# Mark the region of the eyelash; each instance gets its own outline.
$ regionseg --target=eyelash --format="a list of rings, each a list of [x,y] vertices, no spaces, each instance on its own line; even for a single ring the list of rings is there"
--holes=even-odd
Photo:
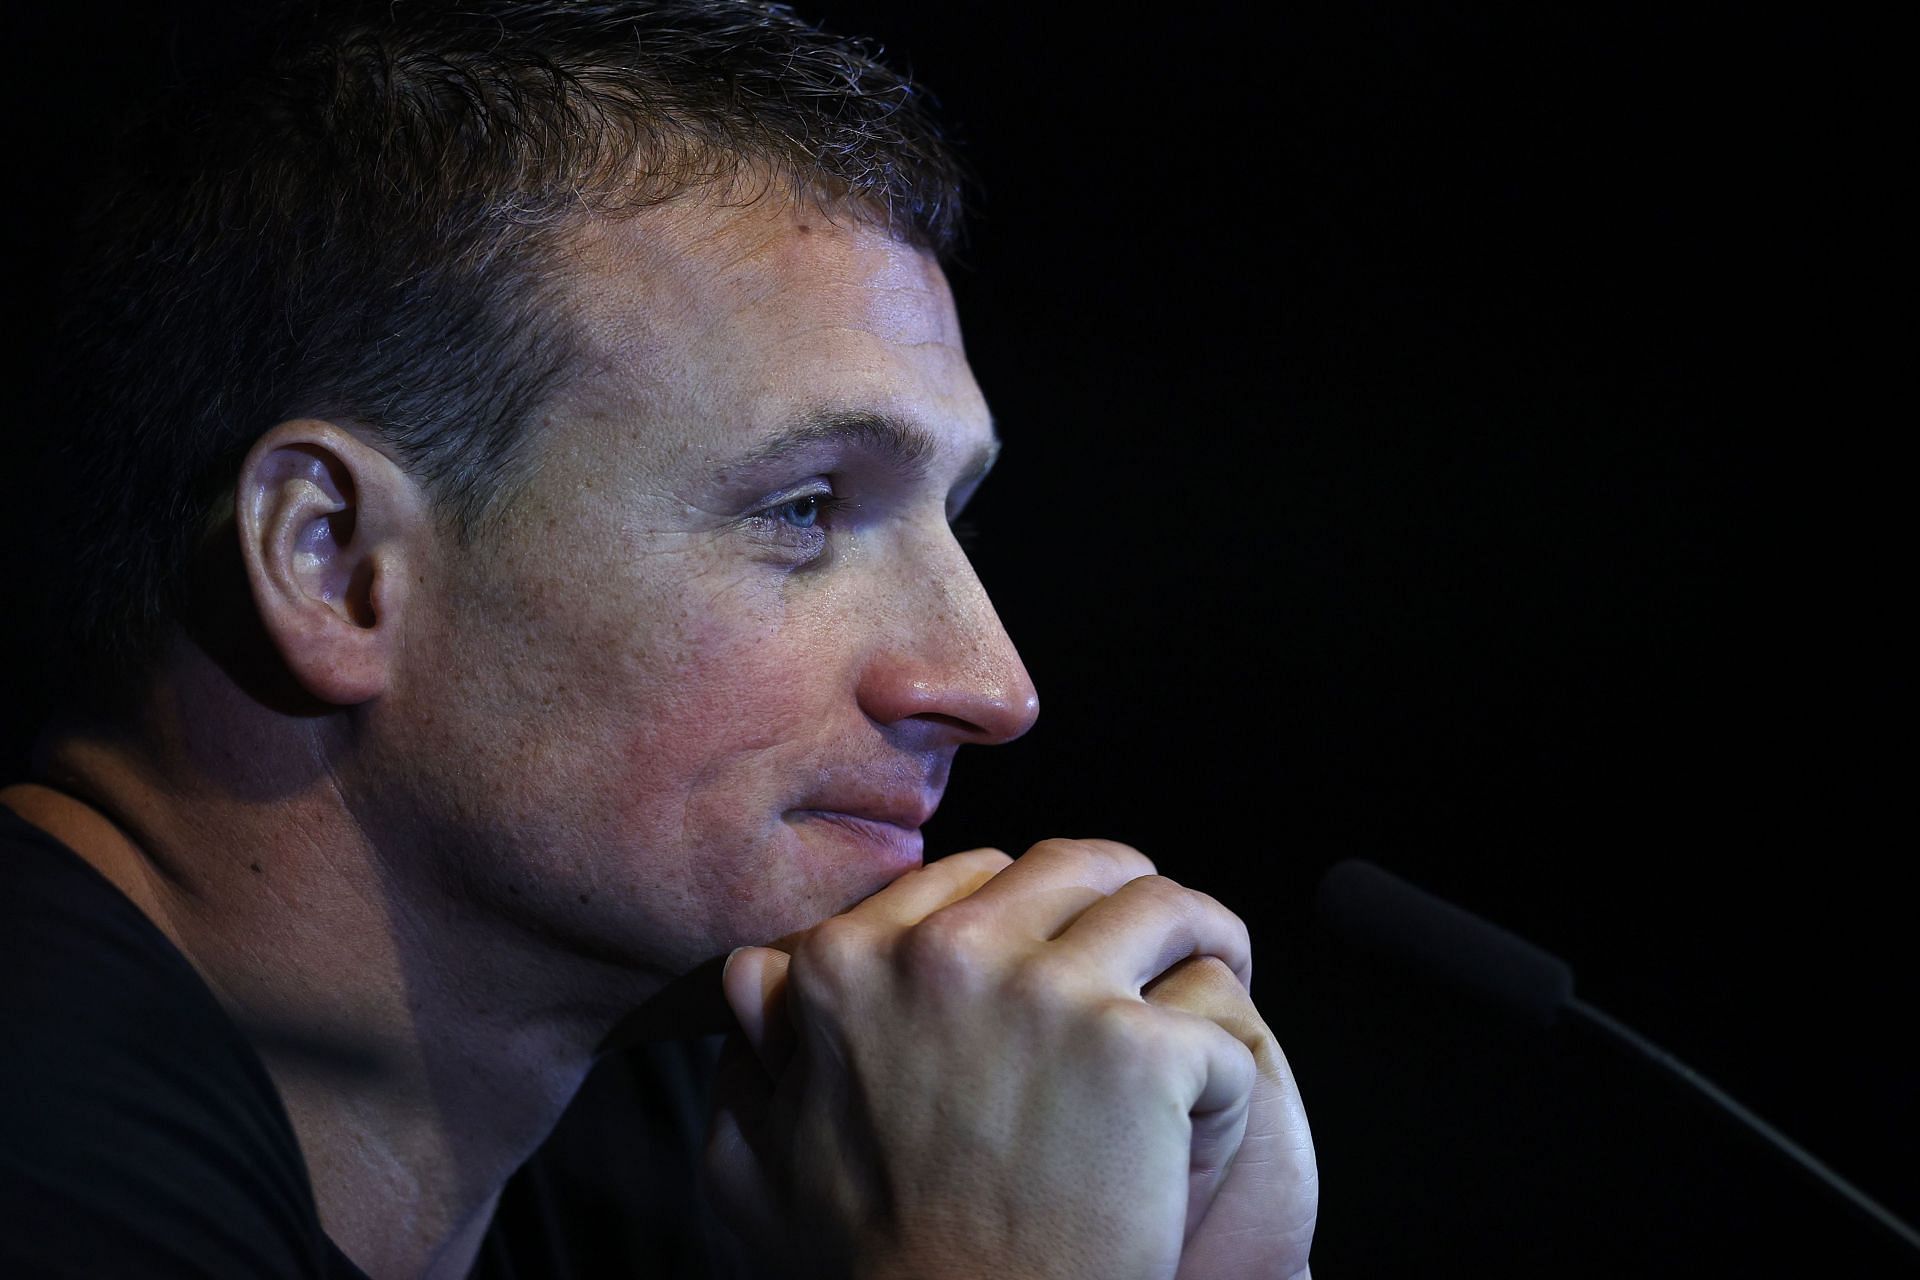
[[[794,556],[802,563],[810,563],[825,551],[827,530],[821,521],[848,505],[832,492],[813,491],[794,495],[750,515],[745,522],[755,535],[774,546],[782,557]],[[794,517],[802,510],[806,512],[804,524]]]
[[[796,509],[805,503],[812,503],[808,520],[802,524],[791,522],[788,527],[797,530],[811,530],[820,526],[820,516],[828,516],[846,504],[829,493],[802,493],[797,497],[791,497],[776,507],[769,507],[764,514],[773,520],[778,520],[782,511]]]
[[[840,510],[847,504],[832,493],[815,493],[800,494],[759,512],[757,517],[787,529],[798,531],[810,531],[818,528],[821,517],[830,515]],[[804,523],[782,520],[779,514],[800,507],[804,504],[813,504],[809,517]]]
[[[793,496],[755,513],[748,520],[773,537],[810,550],[823,541],[826,533],[820,521],[847,508],[850,502],[830,492],[814,492]],[[978,527],[972,520],[957,519],[950,522],[950,528],[956,540],[964,550],[971,550],[978,539]],[[811,503],[806,523],[797,523],[782,516]]]

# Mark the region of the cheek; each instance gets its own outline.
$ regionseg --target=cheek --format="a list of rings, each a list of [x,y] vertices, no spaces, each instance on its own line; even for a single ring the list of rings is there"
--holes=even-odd
[[[647,756],[678,755],[689,766],[732,740],[739,749],[751,750],[757,739],[778,739],[783,699],[779,673],[789,662],[783,659],[779,625],[754,618],[732,619],[709,614],[685,613],[671,629],[630,637],[623,680],[630,699],[632,745]]]
[[[631,764],[634,795],[649,797],[648,808],[678,807],[690,821],[700,809],[749,806],[792,787],[838,725],[844,732],[843,704],[852,705],[841,659],[821,648],[818,632],[803,614],[775,599],[754,608],[736,592],[696,608],[678,609],[673,626],[646,637],[635,637],[628,658],[628,701],[622,710],[624,757]]]
[[[626,633],[624,648],[635,683],[658,687],[664,718],[682,723],[705,721],[717,728],[730,723],[736,733],[782,739],[798,722],[817,723],[826,715],[853,711],[855,684],[875,593],[867,582],[871,575],[836,566],[821,573],[783,573],[762,564],[692,575],[647,603],[639,613],[650,621]]]
[[[648,684],[659,692],[628,724],[625,742],[630,829],[644,832],[656,872],[682,882],[689,907],[718,941],[757,942],[810,924],[846,904],[850,889],[831,868],[797,855],[784,813],[814,791],[828,771],[857,763],[869,745],[861,740],[864,723],[853,696],[848,654],[846,628],[822,625],[815,611],[791,608],[690,614],[669,642],[670,659],[657,665]]]

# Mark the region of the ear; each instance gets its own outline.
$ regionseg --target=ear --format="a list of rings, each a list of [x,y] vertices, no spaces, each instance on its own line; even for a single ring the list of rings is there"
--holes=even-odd
[[[242,464],[235,493],[235,521],[250,591],[262,625],[293,678],[315,698],[337,706],[354,706],[378,697],[391,682],[413,576],[429,561],[433,534],[427,499],[414,480],[382,452],[334,423],[304,418],[278,424],[257,441]]]

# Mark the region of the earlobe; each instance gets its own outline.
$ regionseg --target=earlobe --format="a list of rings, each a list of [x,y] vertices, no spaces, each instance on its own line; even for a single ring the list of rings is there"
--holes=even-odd
[[[426,529],[425,502],[411,478],[381,451],[333,423],[305,418],[279,424],[259,439],[242,464],[235,493],[235,520],[252,599],[262,625],[293,678],[314,697],[337,706],[359,705],[378,696],[389,684],[407,592],[406,567]]]

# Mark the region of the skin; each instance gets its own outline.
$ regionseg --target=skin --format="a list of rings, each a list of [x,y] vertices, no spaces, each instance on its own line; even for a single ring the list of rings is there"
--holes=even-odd
[[[1038,714],[1033,685],[948,525],[993,458],[992,422],[966,362],[947,284],[932,259],[868,226],[771,200],[739,208],[693,198],[576,232],[570,288],[590,367],[539,415],[530,481],[483,544],[461,549],[440,529],[422,487],[355,423],[299,418],[265,432],[243,463],[234,498],[240,643],[213,646],[181,633],[141,714],[124,726],[64,726],[42,744],[41,785],[7,789],[0,799],[92,860],[163,928],[238,1017],[367,1054],[379,1069],[345,1081],[271,1046],[263,1054],[292,1116],[329,1235],[374,1278],[465,1276],[505,1179],[550,1130],[612,1029],[676,978],[741,946],[797,936],[729,968],[727,996],[762,1072],[735,1100],[760,1112],[759,1148],[793,1135],[804,1108],[766,1120],[789,1057],[773,1051],[769,1023],[879,1040],[939,971],[888,986],[879,976],[904,933],[994,878],[919,867],[919,826],[937,805],[958,746],[1017,738]],[[1256,1078],[1285,1077],[1226,1024],[1250,1013],[1243,966],[1186,982],[1183,1062],[1184,1114],[1210,1088],[1241,1108],[1217,1155],[1231,1160]],[[1159,929],[1160,972],[1186,958],[1245,946],[1224,908],[1160,903],[1114,929],[1085,931],[1090,955]],[[1152,869],[1136,853],[1088,882],[1080,853],[1033,854],[1025,895],[1061,903],[1059,889],[1117,900]],[[1007,1022],[983,989],[931,1038],[984,1064],[1019,1047],[987,1035]],[[848,1031],[785,967],[791,949],[795,975],[830,972],[881,991],[863,1031]],[[934,1277],[943,1233],[912,1230],[846,1246],[903,1273]],[[858,907],[867,922],[918,883],[916,905],[822,962],[812,925]],[[722,1183],[760,1187],[757,1213],[794,1199],[743,1139],[715,1158]],[[1172,1123],[1159,1135],[1163,1182],[1177,1185],[1207,1136]],[[987,948],[1002,959],[1074,921],[1028,916]],[[1177,1262],[1185,1224],[1175,1210],[1172,1234],[1124,1244]],[[1170,949],[1164,936],[1189,916],[1212,923]],[[814,1209],[856,1220],[858,1199]],[[1109,1187],[1123,1205],[1154,1188]],[[1061,1023],[1037,1047],[1071,1044]]]
[[[708,1149],[712,1187],[749,1239],[770,1245],[769,1274],[934,1280],[1013,1274],[1033,1280],[1243,1280],[1248,1276],[1305,1278],[1317,1207],[1317,1172],[1304,1110],[1283,1054],[1248,996],[1251,959],[1245,925],[1213,899],[1161,878],[1138,850],[1100,840],[1047,840],[1014,862],[995,849],[951,856],[811,930],[791,951],[747,947],[730,958],[723,985],[741,1024],[715,1084],[720,1106]]]

